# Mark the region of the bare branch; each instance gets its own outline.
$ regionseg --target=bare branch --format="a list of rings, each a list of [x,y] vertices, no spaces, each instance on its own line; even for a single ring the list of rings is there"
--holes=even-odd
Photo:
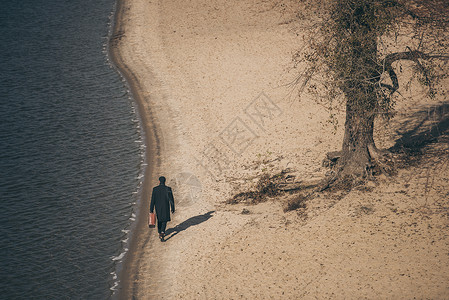
[[[425,53],[421,51],[413,50],[408,50],[410,51],[392,53],[386,56],[383,61],[384,65],[384,70],[388,72],[393,85],[389,85],[384,83],[380,83],[381,86],[387,88],[391,91],[391,95],[399,89],[399,83],[397,75],[392,65],[395,61],[402,60],[407,60],[414,61],[422,70],[423,68],[420,59],[424,60],[428,60],[437,59],[445,61],[449,61],[449,55],[430,55]]]
[[[449,55],[430,55],[425,53],[421,51],[413,50],[408,51],[392,53],[386,56],[384,60],[386,68],[391,68],[391,64],[396,61],[401,60],[409,60],[417,62],[419,62],[419,59],[430,60],[432,59],[449,60]]]

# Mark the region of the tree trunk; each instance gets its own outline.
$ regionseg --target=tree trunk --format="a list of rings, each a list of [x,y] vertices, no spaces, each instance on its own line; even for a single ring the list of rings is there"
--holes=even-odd
[[[371,162],[370,149],[375,149],[373,134],[375,114],[377,103],[377,95],[374,86],[371,81],[379,75],[377,71],[378,67],[376,63],[377,57],[377,36],[373,33],[368,20],[375,18],[372,5],[368,2],[355,4],[352,23],[350,27],[351,37],[348,45],[350,50],[348,59],[349,69],[349,74],[344,75],[350,77],[342,85],[342,90],[346,97],[346,111],[345,132],[343,141],[341,158],[338,163],[338,176],[343,179],[349,176],[353,178],[366,176],[371,167]]]
[[[343,178],[348,176],[355,177],[365,176],[371,168],[371,160],[370,149],[375,149],[373,134],[374,124],[374,115],[373,111],[368,109],[364,110],[359,107],[352,101],[348,99],[346,107],[346,114],[345,131],[342,148],[342,155],[337,165],[339,175]]]
[[[372,20],[376,19],[374,3],[370,1],[353,1],[349,3],[344,1],[349,7],[352,15],[340,15],[338,9],[335,13],[338,32],[344,32],[338,46],[339,54],[335,56],[336,62],[333,66],[337,68],[335,74],[340,83],[339,89],[345,94],[346,102],[346,112],[345,131],[341,153],[335,165],[335,172],[323,182],[321,189],[325,189],[331,186],[352,186],[355,180],[372,175],[374,167],[378,166],[382,172],[388,167],[382,160],[382,156],[375,146],[373,134],[375,117],[378,106],[377,82],[383,71],[379,62],[377,47],[378,37],[376,33],[376,28],[372,26]]]

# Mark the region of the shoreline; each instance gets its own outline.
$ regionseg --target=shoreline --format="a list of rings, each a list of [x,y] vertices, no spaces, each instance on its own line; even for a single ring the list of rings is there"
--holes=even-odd
[[[142,89],[136,76],[130,68],[125,63],[120,49],[119,42],[124,33],[125,22],[125,9],[123,0],[116,0],[112,28],[112,33],[109,40],[109,49],[108,54],[116,69],[126,81],[129,88],[133,100],[137,106],[137,112],[141,122],[144,143],[146,147],[145,150],[145,159],[146,165],[144,173],[141,196],[137,205],[136,221],[131,229],[129,247],[128,251],[123,261],[119,276],[120,280],[116,297],[118,299],[130,299],[135,292],[134,282],[138,281],[138,274],[137,269],[143,254],[141,249],[147,245],[150,240],[151,235],[147,232],[147,208],[149,205],[149,198],[151,194],[151,187],[155,184],[152,179],[152,175],[160,168],[160,149],[157,126],[149,108],[145,107]]]
[[[261,175],[288,171],[294,181],[321,178],[328,170],[320,165],[325,153],[340,146],[344,131],[333,132],[332,125],[323,123],[329,113],[312,98],[305,96],[298,101],[291,101],[291,91],[284,83],[295,79],[296,71],[289,72],[292,53],[301,48],[302,43],[288,17],[280,11],[250,0],[231,4],[222,0],[182,2],[170,1],[157,2],[117,0],[113,31],[110,42],[111,58],[128,83],[139,111],[145,136],[147,166],[135,223],[131,231],[129,249],[119,273],[120,286],[116,296],[121,299],[139,299],[258,298],[320,298],[338,295],[344,298],[403,297],[439,298],[447,293],[448,239],[444,234],[448,224],[443,212],[425,215],[422,204],[434,209],[446,207],[447,171],[436,175],[435,184],[430,190],[423,172],[434,167],[431,157],[419,168],[401,169],[394,183],[381,179],[366,190],[356,190],[342,196],[322,195],[307,202],[305,207],[291,212],[283,212],[283,205],[296,195],[281,195],[257,206],[246,203],[228,205],[223,202],[239,192],[253,189]],[[161,170],[167,178],[179,179],[178,175],[187,172],[200,182],[201,191],[194,195],[188,182],[175,186],[176,215],[171,221],[166,243],[159,243],[154,230],[146,229],[146,209],[150,189]],[[418,99],[415,104],[404,103],[397,107],[407,113],[399,120],[376,130],[376,139],[380,148],[386,148],[398,138],[398,129],[416,116],[411,108],[418,104],[424,105],[426,99]],[[275,112],[254,118],[260,108]],[[338,121],[344,122],[344,113],[338,113]]]

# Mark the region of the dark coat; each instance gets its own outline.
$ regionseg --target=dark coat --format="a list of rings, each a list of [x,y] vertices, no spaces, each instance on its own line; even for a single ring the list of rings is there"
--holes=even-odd
[[[173,214],[175,211],[174,199],[173,196],[172,189],[165,185],[161,184],[153,188],[150,206],[150,210],[151,214],[156,208],[156,215],[159,222],[163,222],[170,221],[170,206]]]

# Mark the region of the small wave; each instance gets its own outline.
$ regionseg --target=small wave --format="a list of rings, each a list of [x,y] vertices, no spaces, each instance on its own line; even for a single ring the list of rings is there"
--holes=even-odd
[[[114,281],[114,283],[112,287],[110,287],[110,290],[113,291],[117,291],[117,286],[118,288],[119,282],[118,281]]]
[[[114,271],[109,274],[113,276],[113,280],[116,280],[118,278],[116,272]]]
[[[126,248],[125,247],[124,252],[121,253],[117,256],[111,258],[112,261],[121,261],[126,254],[126,252],[129,250]]]

